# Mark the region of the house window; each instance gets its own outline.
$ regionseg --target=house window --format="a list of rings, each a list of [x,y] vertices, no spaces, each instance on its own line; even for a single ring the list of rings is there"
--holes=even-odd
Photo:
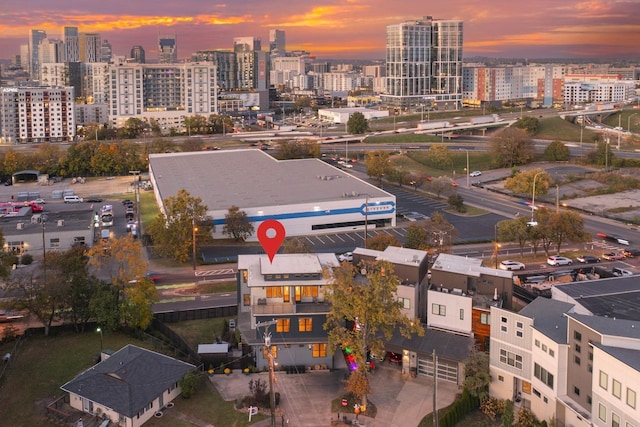
[[[501,348],[500,353],[500,360],[501,362],[517,368],[522,370],[522,356],[507,351]]]
[[[574,339],[577,341],[581,341],[581,339],[582,337],[580,332],[576,331],[574,331]]]
[[[507,326],[503,325],[501,325],[501,332],[502,332],[506,333],[507,331]]]
[[[522,338],[523,336],[523,332],[521,331],[516,331],[516,333],[517,337]]]
[[[243,282],[246,283],[248,282],[248,270],[243,270],[242,272]]]
[[[299,321],[299,332],[311,332],[312,330],[312,318],[300,318]]]
[[[460,320],[464,320],[464,309],[461,309],[459,310]]]
[[[549,349],[548,354],[552,357],[554,357],[554,351],[553,349]]]
[[[534,345],[539,348],[540,348],[540,341],[536,339],[534,342]]]
[[[517,322],[516,325],[517,328],[522,329],[523,327],[523,323],[521,322]]]
[[[599,378],[599,386],[605,390],[609,389],[608,388],[608,374],[602,371],[600,371]]]
[[[533,388],[533,394],[539,398],[541,398],[541,394],[537,389]]]
[[[575,352],[580,353],[581,351],[581,346],[579,344],[575,344]]]
[[[592,399],[591,395],[587,395],[587,401],[588,405],[592,405]]]
[[[446,307],[445,305],[435,304],[436,303],[432,304],[432,314],[434,314],[442,316],[446,316]]]
[[[312,357],[316,358],[325,357],[327,356],[327,344],[325,343],[320,343],[318,344],[313,344],[312,347]]]
[[[400,302],[401,308],[406,309],[410,309],[411,307],[411,300],[407,298],[399,297],[398,300]]]
[[[266,292],[267,299],[268,298],[282,298],[282,287],[267,287]]]
[[[276,332],[280,332],[281,333],[286,332],[290,332],[290,319],[288,318],[281,318],[277,320],[276,328]]]
[[[578,365],[582,364],[581,363],[581,360],[579,356],[574,356],[574,363]]]
[[[539,364],[535,363],[534,366],[534,376],[552,389],[553,389],[554,376],[539,365]]]
[[[628,406],[635,409],[636,407],[636,393],[633,389],[627,388],[626,397],[626,402]]]
[[[612,393],[616,398],[620,399],[621,397],[621,383],[615,379],[613,379],[612,386]]]
[[[620,427],[620,418],[617,414],[612,412],[612,422],[611,426],[614,427]]]
[[[491,324],[490,319],[490,314],[488,313],[481,313],[480,316],[480,323],[485,325],[489,325]]]
[[[548,347],[547,346],[546,344],[542,344],[542,351],[547,352]]]
[[[302,291],[302,297],[317,297],[318,295],[318,286],[312,285],[314,286],[302,286],[301,293]]]
[[[506,317],[501,317],[501,322],[503,323],[507,323],[507,321],[508,321]]]
[[[606,407],[601,403],[599,403],[598,412],[598,418],[601,420],[606,422]]]
[[[575,395],[578,396],[580,395],[580,389],[578,387],[574,386],[574,390],[573,390]]]
[[[499,374],[498,379],[499,381],[504,382],[504,376],[500,375]]]

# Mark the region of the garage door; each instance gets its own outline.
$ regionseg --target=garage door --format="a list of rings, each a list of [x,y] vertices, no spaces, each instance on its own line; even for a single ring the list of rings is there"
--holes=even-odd
[[[458,364],[454,362],[438,359],[438,379],[444,380],[458,384]],[[433,360],[430,356],[429,358],[418,358],[418,364],[417,371],[419,375],[432,376],[433,370]]]

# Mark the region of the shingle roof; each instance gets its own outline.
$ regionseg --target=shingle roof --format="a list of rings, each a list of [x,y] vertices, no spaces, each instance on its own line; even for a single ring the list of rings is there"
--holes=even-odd
[[[127,345],[105,360],[90,368],[62,386],[61,389],[111,409],[127,417],[132,417],[146,407],[185,375],[188,371],[193,370],[195,366],[149,350],[132,345]]]
[[[463,336],[433,329],[426,329],[423,337],[414,334],[410,339],[405,338],[396,329],[390,341],[385,342],[387,346],[416,352],[425,355],[431,354],[435,348],[437,356],[457,361],[463,361],[467,359],[474,342],[472,337]]]
[[[640,322],[623,319],[579,314],[573,313],[568,313],[567,316],[573,318],[599,333],[603,335],[618,337],[626,337],[640,340]]]

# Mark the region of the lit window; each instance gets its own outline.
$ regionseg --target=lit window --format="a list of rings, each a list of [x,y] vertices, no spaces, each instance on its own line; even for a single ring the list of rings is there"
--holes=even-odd
[[[245,306],[249,306],[250,304],[251,298],[250,294],[243,294],[243,305]]]
[[[480,323],[486,325],[490,325],[490,314],[488,313],[481,313],[480,316]]]
[[[300,318],[299,321],[299,332],[311,332],[312,330],[312,318]]]
[[[327,344],[325,343],[321,343],[319,344],[313,344],[312,347],[312,357],[316,358],[325,357],[327,356]]]
[[[266,290],[266,294],[267,298],[282,298],[282,287],[267,287]]]
[[[277,320],[276,331],[277,332],[289,332],[290,330],[290,319],[288,318],[281,318]]]

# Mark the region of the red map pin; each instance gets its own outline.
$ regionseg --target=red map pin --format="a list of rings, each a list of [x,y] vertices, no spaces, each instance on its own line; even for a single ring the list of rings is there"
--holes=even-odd
[[[274,257],[284,240],[286,235],[284,226],[278,220],[266,220],[259,225],[257,232],[258,239],[268,256],[271,263],[272,263]]]

